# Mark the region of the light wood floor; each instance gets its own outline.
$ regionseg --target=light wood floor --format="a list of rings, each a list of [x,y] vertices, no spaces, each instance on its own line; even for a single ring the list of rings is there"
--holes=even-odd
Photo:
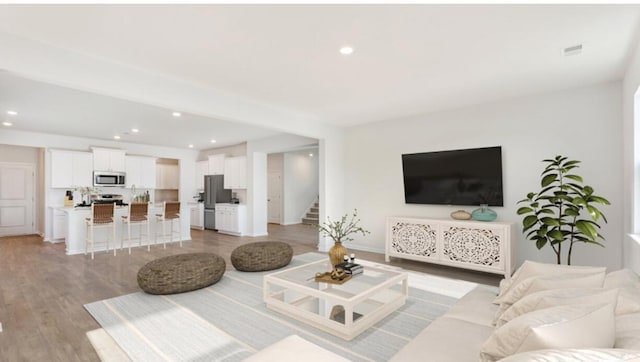
[[[157,246],[147,253],[146,248],[132,249],[132,254],[120,251],[116,257],[105,252],[97,253],[94,261],[84,255],[66,256],[64,244],[52,244],[45,242],[38,236],[5,237],[0,239],[0,322],[3,330],[0,334],[0,361],[99,361],[84,333],[100,327],[82,306],[87,303],[139,291],[136,279],[137,272],[145,263],[160,257],[181,253],[203,251],[217,253],[225,258],[228,269],[232,269],[230,258],[231,251],[240,244],[263,240],[281,240],[291,244],[296,255],[317,250],[317,228],[306,225],[279,226],[270,224],[268,230],[270,236],[257,238],[229,236],[206,230],[202,231],[192,230],[192,242],[186,242],[182,248],[175,244],[163,249]],[[493,285],[498,285],[499,276],[430,265],[423,263],[394,259],[390,264],[413,270]],[[384,255],[367,252],[355,251],[356,257],[384,263]]]

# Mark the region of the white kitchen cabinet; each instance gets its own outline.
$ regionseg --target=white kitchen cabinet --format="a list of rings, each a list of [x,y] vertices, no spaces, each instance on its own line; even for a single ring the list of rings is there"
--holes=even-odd
[[[52,237],[53,241],[67,238],[66,237],[68,224],[68,218],[66,213],[57,209],[53,209],[53,233]]]
[[[225,158],[224,163],[224,189],[246,189],[247,181],[247,163],[246,156],[241,156],[237,157],[231,157]]]
[[[88,152],[82,152],[59,150],[51,150],[51,188],[64,188],[89,187],[93,185],[92,175],[93,171],[93,161],[92,154]]]
[[[204,203],[198,203],[196,204],[191,204],[190,215],[191,228],[203,230],[204,228]]]
[[[179,188],[179,166],[172,164],[156,164],[156,189],[174,190]]]
[[[246,205],[234,204],[226,204],[216,204],[215,223],[218,232],[228,234],[240,236],[246,233]]]
[[[102,148],[92,148],[93,152],[93,166],[95,171],[125,172],[126,168],[125,155],[125,150]]]
[[[218,154],[214,155],[208,155],[208,175],[221,175],[225,174],[225,154]]]
[[[199,161],[196,163],[195,178],[195,188],[199,190],[203,190],[204,188],[204,176],[209,174],[208,172],[209,166],[209,162],[205,160],[206,161]]]
[[[156,158],[140,156],[126,156],[125,160],[126,180],[126,187],[130,188],[134,186],[138,189],[156,189],[156,183],[157,174],[156,169]]]

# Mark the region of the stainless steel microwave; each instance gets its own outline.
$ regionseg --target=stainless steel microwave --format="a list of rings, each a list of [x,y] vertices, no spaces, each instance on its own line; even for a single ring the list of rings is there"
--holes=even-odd
[[[125,172],[112,172],[94,171],[93,176],[93,187],[125,187]]]

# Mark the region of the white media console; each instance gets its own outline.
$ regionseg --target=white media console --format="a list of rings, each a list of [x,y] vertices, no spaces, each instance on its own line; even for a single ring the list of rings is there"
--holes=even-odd
[[[387,217],[385,259],[388,263],[390,257],[403,258],[498,274],[504,274],[506,278],[510,278],[514,268],[515,251],[514,244],[514,224],[502,222],[488,222],[398,217]]]

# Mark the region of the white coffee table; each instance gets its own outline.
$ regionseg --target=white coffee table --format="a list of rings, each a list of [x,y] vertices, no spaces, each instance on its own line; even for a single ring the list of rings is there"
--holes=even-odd
[[[347,340],[352,339],[390,314],[404,304],[408,295],[407,273],[399,269],[377,265],[365,264],[364,273],[355,276],[350,280],[341,285],[315,282],[314,277],[317,272],[325,272],[331,269],[327,257],[327,261],[321,260],[264,276],[264,300],[268,308]]]

